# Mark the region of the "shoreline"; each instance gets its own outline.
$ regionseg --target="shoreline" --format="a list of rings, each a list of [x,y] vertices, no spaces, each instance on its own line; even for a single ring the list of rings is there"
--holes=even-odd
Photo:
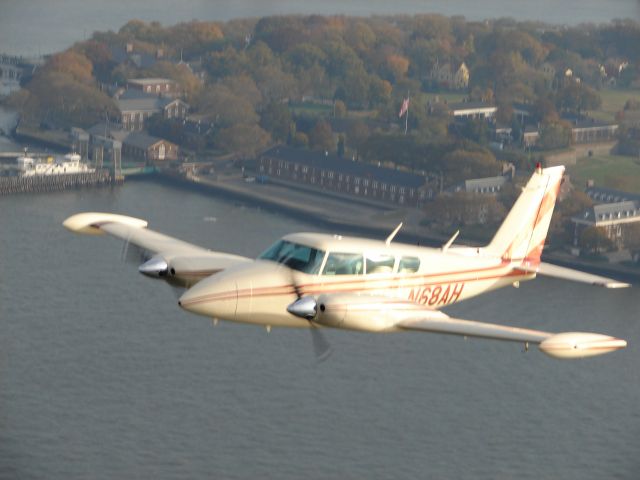
[[[279,192],[288,199],[275,196],[273,190],[269,194],[246,188],[248,184],[232,183],[227,181],[211,180],[199,177],[197,182],[175,175],[160,173],[148,178],[172,187],[201,192],[233,200],[246,202],[295,219],[315,224],[327,229],[342,229],[343,233],[353,235],[362,235],[384,239],[398,224],[388,221],[356,221],[344,213],[340,216],[331,215],[326,212],[295,201],[297,197],[285,186],[281,186]],[[561,252],[548,251],[543,254],[543,261],[595,274],[611,277],[631,283],[640,283],[640,269],[620,264],[593,262]],[[429,231],[425,228],[409,224],[401,229],[397,236],[399,242],[434,247],[444,244],[449,239]],[[307,197],[308,202],[324,195],[320,192],[298,193]]]
[[[396,212],[388,207],[352,205],[345,210],[344,200],[325,196],[320,192],[293,192],[285,186],[270,185],[271,191],[256,191],[243,182],[236,182],[213,180],[197,176],[197,182],[180,176],[164,173],[159,173],[151,177],[147,177],[169,186],[207,193],[233,200],[242,201],[300,220],[330,229],[340,229],[345,233],[375,236],[384,240],[400,222],[393,219],[379,219],[373,222],[370,216],[375,213],[382,215],[387,211]],[[429,235],[424,232],[416,232],[414,227],[408,225],[402,228],[396,238],[406,243],[415,243],[432,246],[436,246],[446,242],[447,238],[434,234]],[[365,221],[354,220],[351,214],[359,212],[365,217]],[[327,207],[336,207],[343,203],[341,211],[326,212]],[[323,207],[319,208],[308,203],[315,200],[323,202]],[[276,195],[276,191],[283,196]]]

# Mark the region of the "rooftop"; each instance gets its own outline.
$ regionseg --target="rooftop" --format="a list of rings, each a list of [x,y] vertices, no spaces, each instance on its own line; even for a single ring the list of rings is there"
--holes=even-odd
[[[450,103],[449,107],[451,111],[466,110],[482,110],[486,109],[497,110],[497,105],[485,102],[459,102],[457,103]]]
[[[150,85],[154,85],[160,83],[167,83],[174,84],[174,81],[166,78],[141,78],[139,79],[128,79],[128,83],[144,86]]]
[[[425,180],[423,176],[388,168],[379,167],[365,163],[354,161],[331,154],[325,155],[325,153],[292,148],[285,146],[277,146],[268,150],[261,155],[264,157],[269,157],[308,166],[314,168],[323,169],[370,179],[384,183],[403,186],[410,188],[418,188],[425,184]]]
[[[632,193],[617,190],[593,186],[595,187],[589,187],[584,191],[595,203],[613,203],[627,201],[635,201],[640,203],[640,195]]]
[[[595,205],[585,211],[580,215],[572,217],[572,220],[577,223],[597,225],[607,224],[626,223],[640,221],[640,202],[634,201],[622,201],[620,202]]]

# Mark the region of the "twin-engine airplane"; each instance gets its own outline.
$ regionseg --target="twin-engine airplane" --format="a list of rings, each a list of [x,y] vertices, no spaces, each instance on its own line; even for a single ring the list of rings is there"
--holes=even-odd
[[[89,234],[110,234],[155,255],[138,267],[140,272],[188,288],[180,298],[179,305],[186,310],[215,319],[256,324],[268,327],[310,327],[317,356],[325,354],[329,347],[317,327],[329,327],[371,332],[423,331],[520,342],[527,348],[530,343],[539,344],[539,349],[554,358],[574,358],[598,355],[627,347],[626,341],[602,334],[578,332],[555,333],[452,318],[441,312],[441,308],[492,290],[535,278],[539,274],[614,288],[630,286],[613,280],[541,262],[541,255],[564,171],[562,166],[543,169],[538,166],[489,245],[479,248],[452,245],[457,233],[441,248],[419,247],[391,242],[400,226],[384,241],[311,233],[287,234],[254,260],[236,255],[212,251],[148,230],[146,221],[126,216],[104,213],[81,213],[69,217],[63,225],[71,231]]]

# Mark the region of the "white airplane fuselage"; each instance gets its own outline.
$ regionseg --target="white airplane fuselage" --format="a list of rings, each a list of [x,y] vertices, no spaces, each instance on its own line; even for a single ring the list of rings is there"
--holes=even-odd
[[[180,301],[182,307],[192,312],[218,319],[271,326],[292,327],[309,327],[310,323],[287,312],[287,307],[300,296],[319,296],[325,294],[343,294],[352,297],[383,297],[393,301],[396,308],[402,302],[436,310],[498,288],[535,278],[535,274],[519,270],[508,261],[482,256],[481,249],[468,248],[454,249],[444,252],[440,249],[397,244],[388,245],[373,240],[315,234],[292,234],[283,239],[315,247],[324,252],[320,273],[309,275],[273,261],[260,259],[233,267],[203,280],[187,291]],[[366,265],[369,258],[393,259],[389,272],[369,272],[365,266],[359,274],[326,274],[327,264],[332,253],[360,255]],[[395,318],[388,316],[389,322],[361,322],[357,325],[340,325],[344,328],[378,332],[394,330]],[[402,259],[419,260],[419,266],[415,272],[400,271]]]

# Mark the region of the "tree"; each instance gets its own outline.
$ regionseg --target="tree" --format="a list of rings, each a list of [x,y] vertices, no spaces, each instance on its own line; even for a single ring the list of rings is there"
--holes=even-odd
[[[236,95],[227,87],[221,84],[216,84],[202,90],[196,102],[198,112],[210,116],[218,127],[226,128],[236,124],[256,124],[259,118],[250,102],[246,99]]]
[[[624,233],[624,244],[625,248],[629,250],[632,254],[637,256],[640,252],[640,223],[635,223],[625,224],[623,235]]]
[[[295,78],[291,74],[283,72],[277,65],[269,65],[257,69],[254,75],[257,85],[263,97],[266,102],[272,102],[285,100],[295,96],[297,91],[297,84]]]
[[[569,146],[571,142],[571,127],[567,122],[561,121],[549,121],[541,123],[539,139],[537,145],[543,149],[556,149],[565,148]]]
[[[470,178],[479,178],[499,175],[501,167],[500,164],[488,150],[467,150],[459,148],[448,153],[442,157],[441,168],[445,177],[445,185],[451,185],[456,184]]]
[[[409,68],[410,62],[406,57],[396,54],[392,54],[386,57],[386,66],[391,75],[391,77],[396,83],[402,79],[407,73]]]
[[[347,108],[344,102],[340,100],[336,100],[334,103],[334,116],[338,118],[343,118],[347,116]]]
[[[613,242],[609,238],[603,228],[594,226],[589,226],[583,230],[579,238],[579,246],[583,249],[591,253],[597,254],[611,250],[613,246]]]
[[[327,56],[322,49],[315,45],[307,43],[302,43],[304,44],[297,45],[287,52],[285,58],[297,69],[308,69],[315,65],[324,65],[326,62]]]
[[[82,53],[71,50],[53,55],[44,67],[44,73],[53,72],[57,72],[62,73],[68,76],[76,82],[87,84],[96,84],[93,75],[93,66],[89,59]]]
[[[276,102],[271,102],[261,113],[260,124],[262,128],[270,132],[273,139],[282,142],[286,141],[291,133],[292,119],[291,113],[288,107],[284,104]]]
[[[146,120],[145,124],[147,129],[150,134],[165,139],[182,146],[185,144],[187,138],[183,123],[174,119],[166,119],[160,114],[155,114]]]
[[[369,129],[366,124],[362,121],[354,121],[349,127],[347,131],[346,142],[347,146],[352,149],[357,153],[355,155],[358,159],[358,153],[364,143],[370,135]]]
[[[203,61],[203,65],[211,77],[218,78],[245,73],[248,71],[248,61],[243,52],[239,52],[234,48],[230,46],[222,51],[214,51],[205,56]]]
[[[244,157],[253,157],[260,151],[265,149],[271,140],[269,134],[257,125],[238,124],[220,130],[215,137],[215,144],[224,151],[238,154]]]
[[[333,139],[333,133],[330,124],[324,120],[319,120],[309,134],[308,136],[309,140],[309,145],[313,150],[334,151],[335,147],[335,143]]]
[[[569,81],[556,93],[556,106],[561,110],[579,113],[586,110],[593,110],[599,108],[602,102],[600,95],[593,89],[581,83],[573,81]]]
[[[345,151],[345,136],[341,134],[338,138],[337,147],[337,154],[341,159],[344,155]]]
[[[235,75],[226,77],[222,80],[222,84],[229,88],[230,91],[236,96],[244,98],[250,102],[255,109],[263,103],[263,98],[261,93],[252,77],[246,74],[242,74],[240,75]]]

